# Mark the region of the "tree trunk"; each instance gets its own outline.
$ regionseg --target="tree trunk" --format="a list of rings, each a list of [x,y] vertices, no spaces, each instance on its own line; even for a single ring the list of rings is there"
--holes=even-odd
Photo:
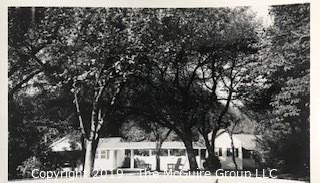
[[[169,129],[166,134],[162,137],[159,131],[159,127],[158,129],[156,125],[154,127],[156,128],[151,128],[154,130],[152,130],[156,138],[156,151],[155,149],[156,155],[156,171],[160,171],[160,153],[163,142],[167,139],[172,130],[173,129]]]
[[[93,151],[93,141],[91,140],[86,139],[85,142],[86,140],[85,144],[86,148],[85,154],[84,167],[84,177],[86,177],[86,178],[91,176],[91,173],[93,169],[93,165],[94,155],[92,149]]]
[[[198,170],[198,166],[196,160],[193,148],[192,140],[188,139],[183,139],[184,144],[186,148],[188,158],[190,169],[190,171],[196,171]]]
[[[203,134],[202,134],[205,141],[205,143],[208,153],[209,157],[213,157],[211,156],[215,154],[214,149],[210,143],[208,136],[208,135],[209,134],[205,133]],[[214,146],[214,143],[213,145]]]
[[[85,148],[86,141],[84,136],[82,134],[81,139],[81,154],[82,160],[81,158],[82,161],[82,166],[83,164],[82,168],[82,171],[84,171],[85,158],[86,150],[86,146]]]
[[[161,171],[160,166],[160,158],[159,154],[161,153],[156,153],[156,171]]]
[[[94,165],[95,155],[99,140],[99,132],[100,128],[103,124],[103,117],[101,117],[101,107],[99,110],[99,104],[101,97],[106,85],[95,87],[94,92],[94,100],[92,104],[91,121],[90,129],[87,136],[86,134],[83,123],[80,111],[77,94],[80,90],[76,87],[76,83],[75,81],[73,85],[74,89],[74,96],[75,100],[74,100],[76,107],[81,130],[83,138],[84,138],[85,152],[84,163],[83,165],[84,177],[91,177],[92,171],[93,173]],[[111,105],[113,104],[111,101]],[[116,91],[119,92],[119,90]]]
[[[159,141],[157,141],[156,144],[156,171],[160,171],[160,152],[162,143]]]
[[[99,138],[91,140],[86,139],[85,142],[86,149],[85,152],[84,169],[83,167],[84,173],[84,177],[90,177],[94,167],[94,163],[96,151],[99,142]]]
[[[211,138],[211,151],[213,154],[214,157],[215,155],[215,141],[217,133],[219,129],[215,128],[217,129],[213,129],[212,131]]]
[[[202,133],[202,135],[205,141],[206,148],[208,152],[208,156],[206,160],[206,168],[211,171],[214,171],[220,168],[221,168],[220,160],[219,159],[215,154],[215,138],[218,131],[217,129],[216,129],[212,131],[211,142],[210,144],[209,138],[207,133]]]
[[[231,140],[232,154],[232,159],[235,166],[235,169],[238,170],[238,168],[235,157],[235,152],[234,143],[232,135],[232,132],[230,132],[229,135]]]

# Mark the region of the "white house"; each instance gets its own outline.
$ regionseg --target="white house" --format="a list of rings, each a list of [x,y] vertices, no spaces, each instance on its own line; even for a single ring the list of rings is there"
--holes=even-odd
[[[119,168],[126,169],[137,169],[146,168],[152,170],[156,170],[155,142],[125,142],[119,137],[100,138],[95,157],[94,169],[99,170],[110,170]],[[179,141],[169,141],[163,143],[161,150],[160,161],[160,169],[163,170],[178,166],[182,170],[189,170],[189,164],[184,143]],[[254,135],[238,134],[234,134],[233,138],[235,150],[236,161],[239,169],[245,169],[256,168],[256,163],[253,152],[256,150],[256,138]],[[232,153],[231,140],[229,134],[223,131],[216,139],[215,145],[216,145],[215,151],[220,160],[223,169],[234,169],[235,167],[234,163],[232,160]],[[55,142],[50,146],[53,152],[78,150],[81,149],[80,143],[71,143],[70,136],[68,136]],[[194,142],[193,146],[196,156],[196,160],[200,169],[203,169],[203,164],[207,155],[206,146],[200,143]]]

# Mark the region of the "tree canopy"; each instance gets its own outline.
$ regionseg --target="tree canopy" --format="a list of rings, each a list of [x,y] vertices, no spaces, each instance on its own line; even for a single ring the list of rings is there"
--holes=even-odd
[[[258,113],[258,118],[260,122],[258,131],[263,132],[264,136],[263,146],[267,153],[268,162],[270,166],[275,166],[284,171],[289,172],[295,172],[301,174],[308,174],[309,164],[309,142],[310,84],[310,9],[309,4],[293,4],[295,5],[275,6],[271,7],[270,12],[273,18],[273,25],[267,29],[262,37],[263,41],[261,42],[262,48],[259,53],[260,61],[253,65],[251,77],[248,77],[250,85],[245,85],[250,92],[245,96],[244,101],[246,101],[247,106]],[[253,96],[252,91],[255,91]]]
[[[244,119],[235,114],[240,112],[255,119],[259,124],[255,134],[265,133],[264,145],[268,153],[267,158],[279,158],[281,165],[274,166],[288,167],[293,157],[284,157],[286,151],[295,145],[286,142],[299,138],[299,168],[307,166],[307,148],[303,140],[309,139],[309,5],[273,6],[269,13],[274,17],[273,26],[264,29],[258,22],[249,7],[176,9],[118,8],[9,8],[9,94],[9,146],[13,148],[15,144],[25,143],[17,140],[19,131],[24,127],[28,134],[39,134],[34,140],[22,138],[32,144],[45,137],[54,138],[58,135],[77,130],[81,132],[85,151],[84,166],[88,173],[93,168],[95,151],[101,137],[125,133],[128,139],[143,140],[145,135],[161,144],[172,133],[185,144],[191,170],[198,169],[192,143],[203,137],[209,154],[207,165],[219,160],[215,156],[215,136],[219,129],[226,129],[234,122]],[[132,127],[142,133],[136,136],[130,133]],[[277,142],[283,144],[284,148],[274,149]],[[28,152],[19,162],[33,154]],[[36,126],[42,130],[33,131],[32,126]],[[211,142],[208,135],[211,131]],[[207,167],[212,170],[218,167]],[[29,150],[35,149],[31,146]]]

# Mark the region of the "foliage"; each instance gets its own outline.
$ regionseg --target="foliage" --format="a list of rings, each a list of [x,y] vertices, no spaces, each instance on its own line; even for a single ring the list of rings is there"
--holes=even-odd
[[[137,36],[144,52],[139,55],[137,59],[141,59],[141,71],[136,73],[132,82],[137,83],[133,93],[137,98],[133,98],[131,105],[136,105],[136,110],[144,114],[147,118],[171,129],[185,142],[195,141],[199,138],[198,129],[203,122],[205,117],[210,110],[214,119],[210,120],[210,124],[201,127],[204,137],[214,128],[218,129],[228,126],[228,121],[224,119],[231,100],[235,100],[236,86],[241,82],[241,78],[246,74],[246,66],[255,60],[249,56],[256,52],[257,37],[255,30],[258,26],[247,8],[218,8],[214,9],[143,9],[139,12],[144,18],[136,23],[144,25],[138,32]],[[219,92],[227,93],[227,96],[217,96]]]
[[[277,167],[283,171],[300,174],[308,174],[309,164],[309,130],[310,78],[310,58],[309,53],[310,49],[309,34],[310,29],[309,4],[293,4],[295,5],[278,6],[274,6],[269,10],[274,19],[273,26],[267,29],[262,36],[262,48],[260,52],[260,61],[254,64],[251,74],[248,78],[250,84],[245,86],[250,93],[245,98],[249,107],[259,113],[259,131],[264,134],[263,146],[266,151],[266,159],[270,166]]]
[[[175,135],[172,131],[167,137],[166,136],[167,134],[170,129],[167,128],[162,126],[155,122],[153,123],[144,119],[140,119],[134,118],[136,119],[129,119],[122,123],[121,130],[120,128],[121,133],[121,137],[130,142],[148,141],[152,141],[154,142],[161,139],[161,141],[164,136],[165,137],[167,138],[163,140],[172,141],[179,140],[179,139],[176,134]]]
[[[260,126],[265,133],[265,144],[270,158],[278,158],[286,168],[291,159],[285,159],[284,152],[292,147],[289,142],[295,137],[302,137],[297,148],[305,152],[303,141],[308,139],[309,103],[309,16],[303,13],[310,11],[308,5],[273,6],[271,12],[274,17],[274,25],[265,32],[259,31],[261,27],[255,20],[254,16],[247,7],[200,9],[154,9],[102,8],[49,8],[9,9],[9,152],[14,152],[16,147],[29,150],[16,163],[14,167],[43,148],[34,144],[45,137],[51,140],[60,133],[75,129],[81,131],[86,151],[85,168],[93,168],[93,159],[99,138],[115,134],[120,130],[130,140],[152,140],[159,141],[171,129],[186,145],[190,165],[192,170],[197,168],[191,142],[199,139],[199,132],[204,138],[207,148],[214,158],[214,132],[210,143],[207,137],[210,131],[216,132],[222,128],[228,128],[234,120],[234,114],[238,98],[242,97],[246,106],[240,110],[254,109],[251,114],[259,116]],[[308,164],[305,153],[296,154],[306,161],[301,164]],[[25,23],[18,16],[28,14]],[[275,151],[275,143],[284,145]],[[137,130],[139,134],[132,134],[132,130]],[[28,159],[23,167],[28,167]],[[24,134],[37,134],[36,137]],[[20,141],[20,135],[26,135]],[[9,153],[11,160],[14,154]],[[23,129],[26,133],[18,133]]]
[[[39,92],[34,92],[31,94],[20,93],[15,96],[17,96],[16,100],[9,101],[9,118],[8,122],[9,132],[9,140],[8,144],[10,164],[9,165],[9,178],[17,178],[16,176],[17,166],[30,157],[34,157],[39,160],[39,158],[44,157],[50,143],[54,141],[55,139],[63,136],[76,128],[76,119],[73,113],[73,107],[68,95],[62,94],[63,92],[54,91],[53,93],[46,90],[36,90]],[[37,89],[34,87],[30,87],[31,89]],[[20,170],[24,170],[24,168],[20,168]],[[38,162],[43,164],[44,162]],[[27,166],[28,162],[27,164],[22,166]]]

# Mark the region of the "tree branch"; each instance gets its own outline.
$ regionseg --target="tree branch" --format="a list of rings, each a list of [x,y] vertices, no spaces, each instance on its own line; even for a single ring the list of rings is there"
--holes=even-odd
[[[36,70],[30,73],[30,74],[17,84],[11,89],[10,90],[8,95],[9,99],[12,99],[13,98],[13,94],[19,89],[23,86],[22,85],[26,83],[36,75],[42,72],[42,70],[40,69],[38,70]]]
[[[84,138],[87,138],[87,136],[85,132],[82,118],[80,110],[80,108],[77,95],[78,92],[76,88],[73,89],[76,90],[72,93],[74,93],[74,101],[76,108],[77,115],[78,117],[80,130]],[[75,84],[74,85],[75,87]]]

